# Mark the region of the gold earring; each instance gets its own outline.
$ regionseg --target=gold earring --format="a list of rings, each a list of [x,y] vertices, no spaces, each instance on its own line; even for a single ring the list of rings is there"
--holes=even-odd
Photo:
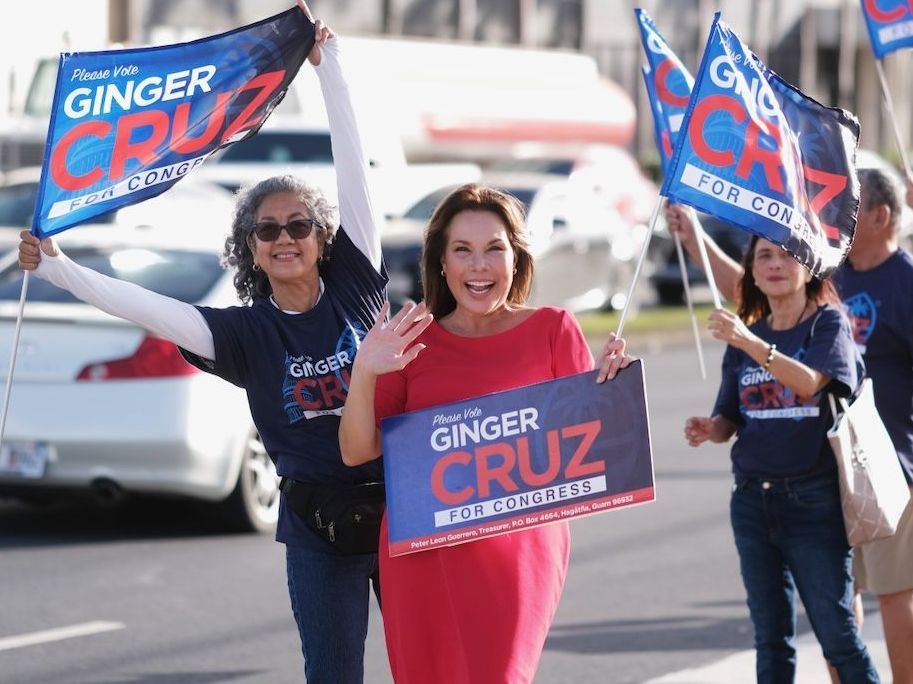
[[[446,277],[444,269],[441,269],[440,274],[442,278],[444,278]]]
[[[513,269],[513,274],[516,275],[517,273],[517,269],[515,266]]]

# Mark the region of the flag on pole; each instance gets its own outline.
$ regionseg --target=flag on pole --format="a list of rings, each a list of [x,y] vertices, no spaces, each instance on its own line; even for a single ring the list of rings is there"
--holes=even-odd
[[[255,134],[285,93],[314,44],[314,26],[297,6],[278,15],[232,31],[182,44],[134,49],[61,54],[32,230],[39,238],[54,234],[116,208],[147,199],[166,191],[216,150]]]
[[[694,79],[660,33],[651,17],[640,8],[635,8],[642,44],[647,60],[647,66],[642,67],[646,87],[654,117],[654,128],[663,169],[667,172],[675,141],[685,115],[694,83]]]
[[[826,277],[844,261],[854,235],[859,196],[854,160],[860,125],[853,115],[843,110],[825,107],[781,79],[748,50],[716,12],[711,30],[669,169],[660,193],[673,201],[689,205],[749,231],[785,248],[815,276]]]
[[[887,54],[899,49],[913,47],[913,3],[908,0],[861,0],[862,9],[871,41],[872,48],[876,58],[881,59]]]

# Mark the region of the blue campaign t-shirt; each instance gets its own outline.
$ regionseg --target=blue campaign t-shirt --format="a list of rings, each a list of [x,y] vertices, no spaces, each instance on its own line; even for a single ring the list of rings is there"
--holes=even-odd
[[[831,391],[840,396],[848,396],[855,392],[864,374],[862,359],[852,339],[849,322],[843,312],[830,305],[822,305],[813,316],[789,330],[772,330],[763,318],[749,328],[763,340],[776,345],[777,351],[831,377],[831,383],[812,397],[799,397],[743,352],[731,346],[727,347],[723,360],[721,385],[712,415],[723,415],[737,426],[737,437],[731,452],[733,472],[738,476],[781,478],[826,471],[836,468],[836,461],[825,434],[833,422],[826,393]]]
[[[852,323],[854,338],[864,358],[868,374],[872,379],[875,403],[895,447],[908,482],[913,482],[913,255],[903,250],[899,250],[881,264],[867,271],[856,271],[848,261],[837,271],[836,282]]]
[[[378,273],[340,227],[336,234],[330,259],[322,275],[326,289],[312,310],[295,314],[284,313],[263,297],[251,305],[223,308],[198,307],[212,331],[216,358],[212,362],[181,350],[193,365],[246,389],[252,417],[265,448],[280,474],[307,483],[343,484],[382,480],[382,465],[379,459],[354,468],[343,464],[338,443],[339,421],[348,390],[351,368],[361,340],[373,324],[385,298],[386,272]],[[280,542],[324,550],[328,548],[285,503],[282,496],[276,538]]]

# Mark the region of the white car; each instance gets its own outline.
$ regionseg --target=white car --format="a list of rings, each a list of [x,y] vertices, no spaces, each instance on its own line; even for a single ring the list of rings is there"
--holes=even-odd
[[[218,503],[235,528],[268,532],[274,528],[278,512],[278,480],[253,424],[243,390],[187,364],[175,346],[131,324],[103,313],[42,280],[30,276],[0,455],[0,494],[34,501],[65,495],[90,494],[112,502],[133,494],[178,496]],[[221,268],[220,251],[230,227],[232,203],[229,193],[187,177],[160,196],[118,211],[110,223],[74,227],[56,236],[69,258],[97,270],[193,304],[224,306],[238,303],[230,271]],[[14,250],[0,260],[0,377],[6,384],[22,284]]]
[[[622,309],[625,305],[636,262],[646,234],[646,226],[631,224],[620,215],[608,195],[582,177],[567,178],[547,173],[488,173],[482,181],[516,197],[524,205],[531,252],[535,260],[535,274],[529,304],[561,306],[575,312],[600,309]],[[407,299],[418,301],[423,298],[420,268],[423,231],[437,205],[454,187],[445,186],[423,198],[401,217],[388,221],[382,236],[382,247],[389,278],[388,295],[393,305],[398,306]]]

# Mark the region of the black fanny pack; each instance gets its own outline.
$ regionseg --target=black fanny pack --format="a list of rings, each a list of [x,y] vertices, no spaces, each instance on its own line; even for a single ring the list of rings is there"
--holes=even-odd
[[[381,522],[385,507],[385,488],[383,482],[373,482],[336,486],[307,484],[283,477],[279,485],[290,508],[303,519],[307,526],[339,553],[347,555],[377,553]]]

